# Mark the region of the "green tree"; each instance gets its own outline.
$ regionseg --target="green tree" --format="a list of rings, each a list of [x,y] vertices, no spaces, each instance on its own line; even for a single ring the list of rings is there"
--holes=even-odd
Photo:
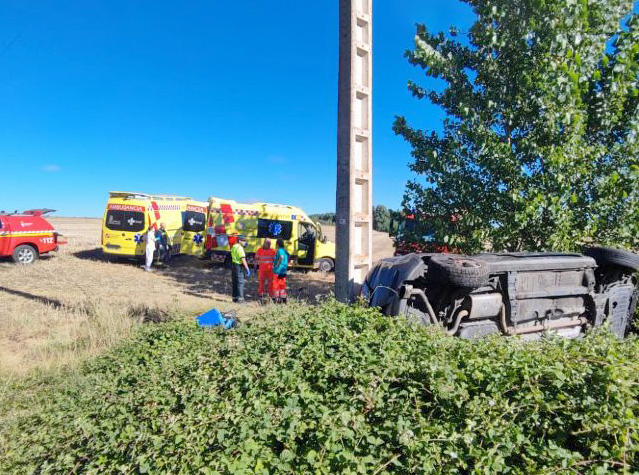
[[[639,20],[632,10],[634,2],[626,0],[461,0],[472,7],[477,20],[462,38],[454,27],[447,33],[430,33],[424,25],[418,25],[414,50],[406,53],[410,63],[423,69],[427,77],[443,80],[444,88],[430,89],[410,81],[409,88],[417,99],[427,99],[447,112],[441,132],[420,130],[410,126],[402,116],[397,118],[393,129],[413,146],[411,169],[425,178],[408,183],[403,206],[437,220],[439,238],[469,252],[479,250],[489,243],[497,250],[543,249],[569,250],[590,242],[639,248],[639,146],[636,139],[639,126]]]
[[[377,231],[388,232],[390,231],[390,225],[391,217],[389,209],[383,205],[376,205],[373,209],[373,229]]]

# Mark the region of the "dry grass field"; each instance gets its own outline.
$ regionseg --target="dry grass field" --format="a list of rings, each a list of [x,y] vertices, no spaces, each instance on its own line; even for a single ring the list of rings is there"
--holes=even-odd
[[[20,267],[7,260],[0,262],[0,376],[23,375],[33,370],[53,370],[76,363],[111,346],[131,333],[135,326],[145,321],[157,321],[169,314],[178,314],[188,318],[214,307],[224,310],[237,309],[240,320],[248,317],[260,307],[255,303],[257,282],[251,278],[246,297],[251,301],[240,308],[230,300],[230,273],[226,269],[189,256],[176,257],[169,268],[148,273],[134,262],[114,262],[104,257],[100,249],[101,219],[52,218],[51,223],[70,241],[57,254],[43,258],[31,266]],[[333,291],[334,274],[293,272],[289,279],[290,294],[297,298],[312,301]],[[374,250],[376,259],[392,255],[392,242],[384,233],[375,233]],[[328,228],[325,233],[334,240],[334,229]]]

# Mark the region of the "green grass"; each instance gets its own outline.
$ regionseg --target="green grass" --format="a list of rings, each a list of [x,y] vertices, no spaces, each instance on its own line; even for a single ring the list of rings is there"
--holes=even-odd
[[[550,340],[526,344],[515,339],[497,338],[467,342],[379,315],[375,310],[344,306],[331,302],[319,307],[275,307],[235,331],[203,330],[188,322],[178,321],[143,326],[129,342],[67,374],[6,382],[0,389],[0,471],[8,473],[198,473],[601,473],[639,470],[639,340],[620,341],[606,334],[593,334],[580,341]]]

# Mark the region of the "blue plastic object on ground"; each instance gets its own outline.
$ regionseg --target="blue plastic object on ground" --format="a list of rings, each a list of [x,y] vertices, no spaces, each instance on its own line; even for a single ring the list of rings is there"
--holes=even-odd
[[[227,329],[234,328],[237,324],[236,319],[232,317],[228,317],[216,309],[212,309],[196,318],[198,326],[203,327],[209,327],[222,326]]]

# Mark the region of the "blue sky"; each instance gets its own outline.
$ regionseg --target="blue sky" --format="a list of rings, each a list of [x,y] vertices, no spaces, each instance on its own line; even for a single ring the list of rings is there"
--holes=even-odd
[[[290,0],[230,2],[196,0],[185,2],[112,0],[49,2],[33,0],[4,0],[0,6],[0,210],[52,207],[65,216],[101,216],[110,190],[181,194],[203,199],[213,195],[239,200],[256,200],[299,205],[309,213],[335,210],[338,33],[338,2],[324,0],[304,2]],[[407,180],[413,178],[408,166],[411,148],[390,130],[395,114],[405,115],[416,126],[439,129],[442,113],[426,102],[413,99],[406,89],[406,82],[423,76],[402,57],[405,50],[413,46],[414,24],[422,21],[432,30],[445,30],[452,24],[468,29],[473,17],[467,6],[452,0],[374,0],[374,203],[399,207]]]

